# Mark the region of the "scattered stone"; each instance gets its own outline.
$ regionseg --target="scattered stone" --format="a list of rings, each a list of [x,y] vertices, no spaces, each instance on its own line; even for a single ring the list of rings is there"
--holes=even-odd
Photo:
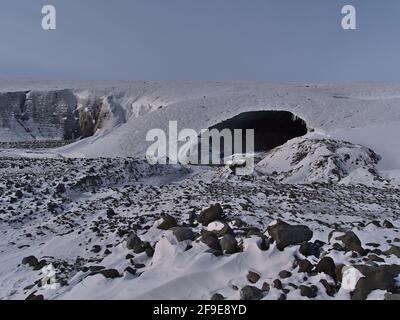
[[[321,279],[320,282],[324,287],[327,294],[332,297],[336,294],[336,291],[334,286],[330,284],[329,283],[326,279]]]
[[[56,190],[57,193],[62,194],[66,192],[66,189],[64,184],[62,183],[61,183],[57,185]]]
[[[372,291],[377,290],[382,290],[390,292],[396,292],[396,283],[395,279],[400,273],[400,265],[392,265],[372,266],[361,265],[357,266],[353,266],[357,269],[365,276],[358,281],[356,288],[351,294],[351,300],[365,300]]]
[[[124,270],[124,271],[132,275],[136,275],[137,271],[137,270],[129,266]]]
[[[336,266],[334,260],[330,257],[325,257],[321,259],[317,265],[316,268],[319,273],[324,273],[330,276],[335,279],[336,277],[336,272],[335,274]]]
[[[112,208],[108,208],[110,209],[107,209],[106,214],[108,218],[111,218],[117,215],[113,209]]]
[[[217,293],[213,295],[210,300],[213,301],[221,301],[225,300],[225,297],[222,295],[218,293]]]
[[[342,241],[347,251],[351,251],[359,253],[360,255],[364,255],[366,251],[362,248],[360,239],[358,237],[354,232],[350,231],[349,231],[345,233],[345,235],[337,237],[336,240],[338,240]]]
[[[203,231],[201,238],[201,242],[205,243],[209,248],[220,251],[222,250],[221,247],[220,243],[217,236],[213,233],[208,231]]]
[[[261,300],[263,297],[263,291],[253,286],[246,286],[244,287],[243,287],[240,293],[240,299],[243,300],[247,301],[252,300]]]
[[[321,253],[321,249],[322,245],[320,243],[304,242],[303,242],[300,247],[299,252],[306,257],[313,256],[314,256],[317,258],[319,258]]]
[[[389,229],[393,229],[394,227],[394,226],[390,221],[386,220],[383,222],[383,227]]]
[[[374,254],[371,254],[367,257],[368,261],[373,262],[385,262],[385,260]]]
[[[137,254],[141,253],[145,251],[142,240],[135,234],[133,233],[131,233],[128,238],[127,240],[127,244],[126,244],[128,249],[133,250],[133,252]]]
[[[237,241],[233,235],[227,234],[220,240],[220,244],[223,251],[224,252],[228,254],[233,254],[238,252],[239,250]]]
[[[260,275],[254,272],[250,271],[249,272],[247,276],[248,281],[253,284],[257,283],[259,281],[260,277]]]
[[[29,301],[42,301],[44,300],[44,296],[42,295],[36,295],[33,293],[31,294],[24,300]]]
[[[309,286],[302,285],[299,287],[301,296],[309,298],[313,298],[317,297],[318,291],[318,289],[315,285]]]
[[[312,271],[313,267],[313,266],[309,260],[305,259],[299,262],[299,268],[298,272],[301,273],[310,273]]]
[[[208,226],[208,224],[214,221],[219,219],[223,213],[222,208],[220,204],[216,204],[205,210],[201,212],[198,218],[198,222],[203,224],[204,226]]]
[[[314,233],[306,226],[300,225],[290,225],[286,223],[281,220],[277,220],[276,224],[268,226],[268,232],[273,239],[276,243],[278,250],[283,251],[287,247],[293,245],[298,245],[311,239]]]
[[[171,229],[176,239],[180,242],[188,240],[193,241],[194,239],[194,235],[193,230],[187,227],[175,227]]]
[[[38,259],[34,256],[29,256],[24,258],[23,257],[22,264],[27,265],[31,266],[29,267],[34,267],[38,265]]]
[[[94,245],[91,250],[92,252],[97,254],[98,253],[101,251],[101,246],[99,245]]]
[[[264,293],[268,293],[270,290],[270,285],[268,283],[264,282],[261,289]]]
[[[283,289],[283,285],[281,281],[282,280],[276,279],[275,279],[273,283],[275,289],[276,288],[277,290],[281,290]]]
[[[292,276],[292,273],[288,271],[284,270],[279,273],[279,277],[282,279],[286,279]]]
[[[390,301],[400,301],[400,294],[398,294],[386,293],[385,296],[385,300]]]
[[[96,272],[92,273],[91,275],[101,274],[102,275],[106,278],[111,279],[120,278],[121,276],[117,270],[113,269],[105,269],[107,270],[103,270]]]
[[[398,258],[400,258],[400,247],[392,245],[391,248],[384,252],[384,254],[388,256],[393,255],[397,257]]]
[[[172,228],[177,226],[177,223],[175,218],[167,214],[163,214],[161,217],[163,221],[162,222],[157,228],[161,230],[168,230]]]

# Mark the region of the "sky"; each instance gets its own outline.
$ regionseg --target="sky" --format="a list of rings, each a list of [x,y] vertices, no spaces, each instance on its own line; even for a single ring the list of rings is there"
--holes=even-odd
[[[255,80],[278,81],[400,81],[400,0],[176,0],[1,0],[0,21],[0,78],[9,78],[85,80]],[[48,4],[54,5],[57,11],[57,29],[49,32],[41,29],[42,7]],[[341,29],[342,7],[348,4],[354,5],[357,11],[357,30],[345,30]]]

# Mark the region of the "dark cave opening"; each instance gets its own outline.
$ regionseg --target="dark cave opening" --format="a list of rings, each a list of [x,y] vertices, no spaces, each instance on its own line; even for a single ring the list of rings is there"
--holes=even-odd
[[[246,129],[254,129],[254,146],[255,152],[261,152],[268,151],[282,145],[291,139],[305,135],[308,131],[305,121],[297,117],[293,113],[286,111],[255,111],[242,113],[232,118],[217,124],[210,128],[210,130],[215,129],[221,131],[228,128],[232,133],[234,129],[242,129],[244,133]],[[245,146],[245,136],[243,136],[242,144]],[[223,147],[222,145],[221,152]]]

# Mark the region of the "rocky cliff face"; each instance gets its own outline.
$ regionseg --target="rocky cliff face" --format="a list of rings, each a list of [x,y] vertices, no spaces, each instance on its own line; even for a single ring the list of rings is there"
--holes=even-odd
[[[0,93],[0,142],[13,142],[43,140],[71,140],[88,137],[94,134],[104,120],[99,120],[103,105],[101,99],[97,98],[81,100],[69,89],[56,91],[46,91],[10,92]]]

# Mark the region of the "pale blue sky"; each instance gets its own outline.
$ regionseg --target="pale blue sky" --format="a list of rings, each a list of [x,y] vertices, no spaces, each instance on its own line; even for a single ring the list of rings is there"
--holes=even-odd
[[[263,80],[286,81],[337,81],[350,80],[400,81],[400,1],[394,0],[174,0],[1,0],[0,23],[0,78],[20,77],[44,79],[121,80]],[[341,7],[346,4],[353,4],[358,10],[358,31],[347,31],[341,30]],[[41,7],[46,4],[54,4],[57,10],[57,31],[44,32],[41,28]]]

